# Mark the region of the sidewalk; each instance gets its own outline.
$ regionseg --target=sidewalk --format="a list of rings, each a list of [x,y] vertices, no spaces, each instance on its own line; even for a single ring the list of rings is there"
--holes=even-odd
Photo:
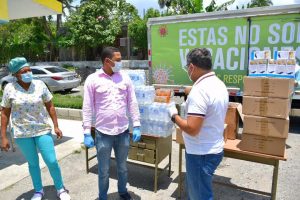
[[[16,148],[16,152],[8,151],[10,152],[0,152],[0,176],[1,178],[0,191],[9,186],[21,180],[29,175],[28,166],[24,158],[18,148]],[[74,152],[76,150],[80,149],[80,144],[83,140],[82,129],[82,122],[78,121],[59,119],[59,126],[63,133],[64,137],[60,140],[56,140],[56,136],[54,134],[53,136],[55,143],[55,147],[58,161]],[[43,160],[39,154],[40,163],[40,167],[43,168],[46,166]]]
[[[74,200],[96,200],[98,196],[97,181],[97,170],[96,159],[90,162],[91,172],[86,175],[85,168],[85,155],[83,150],[80,150],[81,134],[81,122],[68,120],[58,120],[65,136],[72,136],[72,138],[67,137],[60,143],[56,145],[56,150],[59,158],[65,184]],[[135,199],[166,200],[177,199],[178,167],[178,145],[173,141],[172,162],[172,170],[171,177],[167,177],[167,173],[162,173],[158,181],[158,192],[154,194],[153,189],[154,170],[138,165],[132,164],[128,164],[128,175],[129,173],[128,187],[129,191]],[[270,192],[271,188],[272,167],[260,164],[233,159],[224,158],[216,173],[214,179],[219,181],[253,189]],[[13,160],[9,157],[13,153],[5,154],[0,154],[0,182],[1,186],[0,193],[0,198],[5,200],[22,199],[29,200],[33,192],[31,182],[26,165],[22,159]],[[300,145],[300,135],[298,131],[297,133],[290,133],[287,142],[287,156],[288,160],[285,162],[280,162],[279,178],[278,182],[277,197],[278,200],[295,200],[300,194],[299,188],[300,178],[300,159],[299,155]],[[215,200],[266,200],[271,198],[259,194],[248,192],[220,185],[214,184]],[[42,168],[42,174],[46,200],[52,200],[56,199],[53,183],[47,168]],[[118,199],[117,186],[117,179],[115,161],[111,161],[111,169],[109,195],[109,199]],[[3,161],[3,156],[10,159],[12,164],[4,166]],[[183,172],[185,170],[183,165]]]

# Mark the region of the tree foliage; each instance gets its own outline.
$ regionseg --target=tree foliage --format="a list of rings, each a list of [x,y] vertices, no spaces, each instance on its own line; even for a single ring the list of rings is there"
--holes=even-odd
[[[45,30],[43,24],[44,22],[42,18],[34,18],[30,19],[17,20],[12,21],[5,25],[0,26],[0,63],[5,63],[13,57],[18,56],[23,56],[27,57],[31,61],[35,61],[44,56],[44,52],[48,45],[51,40],[48,34]],[[49,27],[52,27],[48,30],[53,34],[55,33],[51,32],[54,30],[52,24],[50,23]]]
[[[236,9],[240,9],[251,8],[257,7],[272,6],[273,4],[274,3],[270,0],[251,0],[250,2],[245,5],[237,6],[236,5]]]
[[[187,14],[190,13],[198,13],[202,12],[203,8],[203,0],[158,0],[158,3],[161,9],[167,7],[167,15]]]
[[[159,17],[161,16],[160,12],[156,9],[151,8],[147,10],[143,19],[137,16],[133,21],[128,24],[128,29],[129,37],[132,38],[132,39],[134,43],[134,47],[138,49],[138,51],[143,52],[145,52],[147,49],[147,20],[150,18]]]
[[[274,5],[273,4],[272,0],[251,0],[250,4],[249,5],[250,8],[257,7],[270,6]]]
[[[137,16],[137,11],[134,6],[128,3],[124,0],[112,1],[114,0],[92,0],[88,1],[84,1],[81,5],[68,19],[68,21],[65,25],[67,30],[64,36],[60,38],[60,44],[67,46],[83,46],[93,47],[107,45],[112,45],[121,31],[121,26],[128,23],[132,20]]]
[[[216,4],[215,0],[212,0],[210,4],[205,9],[206,12],[213,12],[217,11],[228,10],[228,6],[234,3],[236,1],[234,0],[230,0],[226,2],[222,3],[224,4],[218,5]]]

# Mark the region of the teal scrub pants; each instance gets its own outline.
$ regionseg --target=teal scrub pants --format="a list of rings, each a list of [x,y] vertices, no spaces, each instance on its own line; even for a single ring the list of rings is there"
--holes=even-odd
[[[63,182],[61,173],[56,156],[52,136],[50,133],[45,135],[27,138],[17,138],[15,141],[27,161],[29,166],[29,170],[35,191],[39,191],[43,189],[41,177],[41,172],[39,164],[38,150],[40,151],[41,155],[49,170],[52,178],[54,182],[55,188],[58,190],[63,188]]]

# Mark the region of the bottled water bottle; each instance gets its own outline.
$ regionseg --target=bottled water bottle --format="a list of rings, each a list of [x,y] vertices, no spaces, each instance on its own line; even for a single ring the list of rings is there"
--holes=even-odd
[[[137,70],[137,75],[139,78],[138,82],[140,86],[141,85],[145,85],[146,83],[146,78],[145,71],[143,70]]]
[[[146,98],[147,96],[146,91],[147,87],[145,86],[141,86],[141,98],[143,103],[146,103]]]
[[[144,120],[145,116],[144,113],[144,105],[143,104],[139,104],[139,108],[140,116],[141,120]]]
[[[145,120],[149,120],[149,110],[150,104],[145,104],[144,107],[144,118]]]
[[[154,133],[153,128],[153,121],[152,120],[148,120],[148,134],[153,134]]]
[[[149,92],[148,101],[149,103],[153,103],[154,102],[155,94],[155,90],[154,86],[150,86],[149,88]]]
[[[180,106],[180,116],[184,119],[188,118],[187,117],[186,108],[186,102],[183,102]]]
[[[143,127],[143,133],[148,133],[148,121],[146,120],[144,120],[142,125]]]

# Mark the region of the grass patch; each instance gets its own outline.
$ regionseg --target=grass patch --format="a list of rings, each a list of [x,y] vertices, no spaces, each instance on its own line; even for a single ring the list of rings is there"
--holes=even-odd
[[[82,109],[83,97],[79,95],[78,96],[74,96],[66,94],[63,95],[58,93],[51,93],[53,94],[53,98],[52,101],[55,106],[55,107],[68,108],[78,109]],[[1,100],[3,95],[3,91],[1,89],[0,94],[0,102]]]
[[[58,94],[54,93],[53,96],[52,102],[54,103],[55,107],[67,108],[82,109],[82,107],[83,97],[78,95],[79,96],[75,96],[67,95]]]

